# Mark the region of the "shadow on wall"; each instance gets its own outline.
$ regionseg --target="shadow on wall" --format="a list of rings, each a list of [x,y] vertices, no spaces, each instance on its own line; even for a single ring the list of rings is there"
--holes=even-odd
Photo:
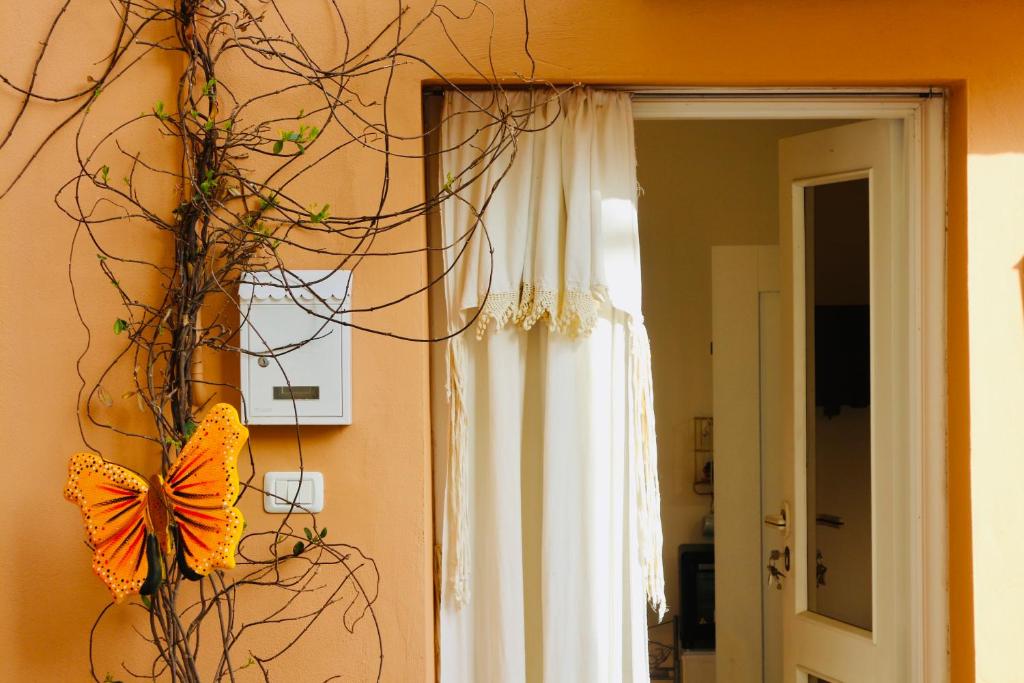
[[[1021,297],[1021,301],[1022,313],[1024,313],[1024,257],[1023,255],[1015,267],[1016,267],[1020,281]]]

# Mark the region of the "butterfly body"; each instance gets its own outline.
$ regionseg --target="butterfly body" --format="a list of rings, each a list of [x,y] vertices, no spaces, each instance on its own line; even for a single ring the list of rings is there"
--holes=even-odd
[[[248,431],[240,423],[234,408],[226,404],[214,405],[167,472],[166,478],[157,473],[146,479],[134,471],[108,461],[93,452],[72,455],[64,497],[80,506],[93,556],[93,567],[118,602],[135,593],[151,594],[175,564],[186,578],[197,579],[215,570],[234,568],[234,556],[244,523],[241,513],[234,505],[239,493],[237,457],[246,440]]]
[[[167,530],[170,506],[163,490],[164,484],[162,476],[154,473],[149,480],[149,495],[147,496],[146,517],[147,528],[156,536],[159,548],[164,552],[169,553],[171,549],[169,542],[170,536]]]

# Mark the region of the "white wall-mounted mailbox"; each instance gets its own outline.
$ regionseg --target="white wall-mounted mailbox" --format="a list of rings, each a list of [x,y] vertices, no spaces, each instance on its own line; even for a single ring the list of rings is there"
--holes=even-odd
[[[286,272],[271,270],[246,273],[239,287],[241,321],[241,347],[251,353],[241,353],[241,383],[243,395],[243,420],[250,425],[296,424],[296,415],[300,424],[345,425],[352,423],[351,374],[351,329],[345,323],[349,322],[352,280],[350,271],[311,270]],[[313,337],[313,341],[296,346]]]

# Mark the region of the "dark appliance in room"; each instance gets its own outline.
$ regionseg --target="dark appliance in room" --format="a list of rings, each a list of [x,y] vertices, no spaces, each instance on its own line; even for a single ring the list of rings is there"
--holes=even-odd
[[[715,650],[715,569],[713,544],[681,544],[678,549],[680,586],[680,616],[679,635],[681,648],[685,650]]]

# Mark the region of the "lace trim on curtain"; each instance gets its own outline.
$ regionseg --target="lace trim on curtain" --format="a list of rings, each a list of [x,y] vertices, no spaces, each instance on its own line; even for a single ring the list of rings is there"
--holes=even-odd
[[[538,287],[530,283],[523,283],[520,292],[491,292],[481,307],[476,326],[476,338],[483,339],[487,334],[493,321],[495,332],[511,322],[524,330],[529,330],[542,320],[547,320],[549,330],[573,338],[586,337],[597,323],[599,300],[592,292],[576,289],[556,290]]]
[[[519,294],[515,292],[490,292],[481,308],[477,318],[476,333],[476,339],[483,339],[486,335],[491,322],[495,322],[495,331],[499,330],[507,324],[514,316],[519,304]]]

